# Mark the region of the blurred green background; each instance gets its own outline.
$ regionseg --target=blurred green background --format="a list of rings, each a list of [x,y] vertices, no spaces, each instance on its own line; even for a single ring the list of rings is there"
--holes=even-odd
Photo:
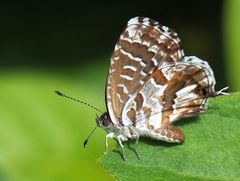
[[[177,31],[181,39],[186,55],[195,55],[209,62],[214,71],[217,82],[216,90],[226,86],[230,86],[230,91],[239,91],[240,87],[239,79],[240,35],[240,0],[212,0],[180,1],[176,0],[168,1],[134,1],[99,1],[94,3],[61,1],[23,1],[16,3],[1,3],[0,10],[0,99],[0,181],[26,180],[113,180],[96,161],[104,151],[105,132],[99,129],[94,133],[87,149],[83,149],[83,142],[95,125],[96,112],[84,106],[54,95],[53,90],[58,89],[70,95],[88,102],[105,111],[104,90],[110,56],[119,35],[129,19],[135,16],[145,16],[153,18],[162,24],[170,27]]]

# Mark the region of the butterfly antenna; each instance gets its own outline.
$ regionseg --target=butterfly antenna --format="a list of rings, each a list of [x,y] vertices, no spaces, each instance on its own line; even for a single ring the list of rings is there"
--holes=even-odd
[[[58,95],[72,100],[85,105],[101,113],[103,113],[103,112],[94,106],[90,105],[90,104],[85,102],[81,100],[79,100],[64,94],[57,90],[53,91]]]
[[[84,144],[83,144],[86,149],[88,142],[89,139],[92,135],[95,130],[96,130],[97,126],[92,130],[92,131],[84,142]]]

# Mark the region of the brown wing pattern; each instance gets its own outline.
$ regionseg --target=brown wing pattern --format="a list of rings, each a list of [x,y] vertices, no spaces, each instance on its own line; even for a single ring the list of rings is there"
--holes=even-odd
[[[184,57],[181,62],[171,63],[167,63],[154,72],[145,83],[143,87],[127,102],[124,108],[122,117],[124,126],[134,125],[139,131],[150,129],[156,132],[161,129],[162,126],[165,126],[184,117],[195,115],[205,110],[207,99],[213,95],[214,91],[215,81],[213,73],[208,63],[199,59],[198,57]]]
[[[166,70],[165,74],[172,75],[169,80],[161,98],[163,108],[162,111],[162,126],[178,120],[183,117],[188,117],[193,116],[206,110],[207,102],[208,98],[211,97],[214,93],[215,80],[213,72],[211,68],[206,61],[203,61],[196,57],[192,56],[188,57],[184,57],[183,61],[178,63],[170,70]],[[165,71],[163,67],[162,71]]]
[[[108,110],[113,122],[117,123],[121,116],[123,108],[128,99],[140,88],[153,72],[155,70],[165,61],[170,62],[175,62],[179,61],[183,58],[184,54],[180,44],[180,40],[177,36],[177,33],[167,27],[161,25],[152,19],[140,17],[137,17],[130,20],[121,35],[115,46],[115,48],[111,58],[111,65],[110,65],[106,91],[106,98]]]

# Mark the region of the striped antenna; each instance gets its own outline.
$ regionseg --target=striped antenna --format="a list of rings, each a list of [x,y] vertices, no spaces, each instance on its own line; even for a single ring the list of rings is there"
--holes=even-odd
[[[103,113],[103,112],[94,106],[90,105],[90,104],[85,102],[81,100],[79,100],[64,94],[57,90],[53,91],[58,95],[62,97],[64,97],[72,100],[85,105],[101,113]]]
[[[95,130],[96,130],[97,126],[92,130],[92,131],[84,142],[84,144],[83,144],[86,149],[88,142],[89,139],[92,135]]]

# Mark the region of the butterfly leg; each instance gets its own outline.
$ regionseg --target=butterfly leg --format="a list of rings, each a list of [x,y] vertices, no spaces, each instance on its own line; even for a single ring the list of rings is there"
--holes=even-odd
[[[138,145],[139,137],[140,137],[138,132],[133,128],[131,128],[132,135],[132,139],[135,139],[136,141],[134,145],[134,148],[133,149],[138,159],[140,160],[140,155],[138,151],[138,147],[137,149]]]
[[[161,140],[163,140],[167,142],[182,143],[184,141],[185,137],[183,132],[178,128],[171,124],[164,126],[156,130],[156,131],[160,134],[158,138]]]
[[[115,134],[112,132],[106,135],[105,146],[105,150],[104,154],[106,154],[108,150],[108,139],[111,138],[115,138]]]
[[[127,141],[128,140],[125,136],[121,135],[119,135],[118,137],[117,135],[117,140],[120,146],[121,147],[123,160],[125,161],[125,156],[124,147],[122,143],[122,141]]]

